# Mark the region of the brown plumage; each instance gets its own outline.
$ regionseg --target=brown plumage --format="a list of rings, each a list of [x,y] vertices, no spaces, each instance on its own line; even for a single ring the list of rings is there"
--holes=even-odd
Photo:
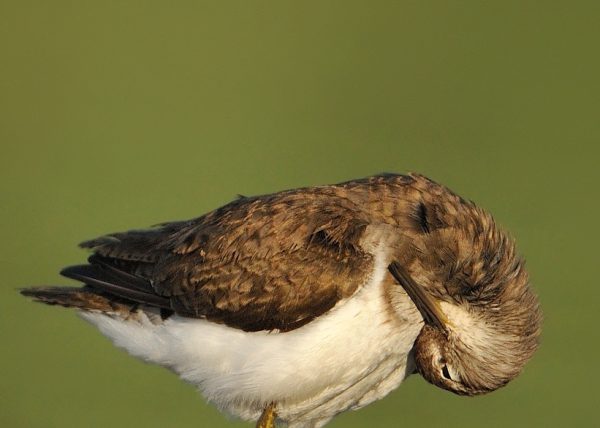
[[[62,273],[86,284],[81,288],[28,288],[22,292],[42,302],[128,316],[139,307],[152,308],[164,318],[173,313],[186,317],[201,318],[246,331],[277,330],[284,332],[300,328],[355,294],[366,281],[374,263],[373,252],[368,249],[376,237],[386,242],[396,266],[386,278],[385,284],[400,283],[422,313],[426,324],[415,344],[416,367],[432,383],[461,394],[476,394],[497,388],[516,376],[537,347],[541,321],[537,299],[529,287],[527,274],[511,239],[497,227],[489,214],[440,185],[420,175],[385,174],[334,185],[297,189],[256,197],[241,197],[218,209],[193,220],[161,224],[151,229],[111,234],[80,244],[93,252],[88,264],[65,269]],[[507,331],[507,337],[492,340],[501,353],[489,349],[489,355],[470,355],[470,340],[448,328],[438,307],[440,302],[463,308],[469,317],[496,331]],[[389,291],[392,311],[397,290]],[[430,298],[438,303],[428,308]]]
[[[372,262],[371,257],[360,248],[359,242],[367,225],[379,222],[399,227],[408,234],[421,235],[424,227],[435,229],[444,221],[444,213],[430,203],[443,189],[422,176],[382,175],[332,186],[299,189],[251,198],[242,197],[210,213],[189,221],[166,223],[152,229],[112,234],[82,243],[82,247],[92,249],[96,256],[89,259],[93,268],[82,266],[64,269],[63,275],[87,282],[91,287],[137,302],[159,307],[156,297],[168,300],[169,308],[179,314],[190,317],[202,317],[248,331],[279,329],[285,331],[299,327],[330,309],[338,300],[351,296],[364,280]],[[104,270],[109,267],[115,271],[129,274],[147,283],[147,290],[154,294],[152,300],[144,300],[142,293],[121,278],[115,277],[112,282],[116,288],[111,289],[98,283],[89,284],[90,275],[104,277]],[[451,203],[463,203],[452,194]],[[430,205],[429,212],[423,211],[424,204]]]

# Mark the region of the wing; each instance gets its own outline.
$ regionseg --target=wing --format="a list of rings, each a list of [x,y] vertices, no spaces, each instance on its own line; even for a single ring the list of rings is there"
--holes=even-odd
[[[116,297],[169,310],[186,317],[203,318],[247,331],[274,330],[289,331],[307,323],[330,309],[340,300],[353,294],[365,281],[372,268],[372,256],[361,247],[360,242],[368,223],[367,215],[351,201],[338,195],[333,188],[304,189],[255,198],[241,198],[202,217],[189,221],[162,224],[153,229],[113,234],[82,243],[81,246],[95,251],[89,264],[67,268],[63,274]]]

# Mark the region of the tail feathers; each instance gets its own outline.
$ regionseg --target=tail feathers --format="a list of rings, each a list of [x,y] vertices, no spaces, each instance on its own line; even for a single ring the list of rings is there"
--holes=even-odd
[[[136,275],[116,265],[112,265],[109,260],[93,254],[89,259],[89,264],[72,266],[66,268],[61,271],[62,276],[80,281],[84,284],[81,288],[69,287],[36,287],[22,289],[20,293],[42,303],[78,308],[91,311],[99,311],[107,313],[117,313],[121,315],[134,311],[141,307],[154,313],[158,313],[167,318],[172,312],[170,298],[157,294],[154,289],[150,280],[141,276]]]
[[[34,287],[21,289],[20,293],[25,296],[33,298],[36,301],[52,305],[56,305],[110,313],[124,312],[129,312],[133,309],[133,305],[127,303],[114,301],[102,295],[87,287],[80,288],[70,287]]]

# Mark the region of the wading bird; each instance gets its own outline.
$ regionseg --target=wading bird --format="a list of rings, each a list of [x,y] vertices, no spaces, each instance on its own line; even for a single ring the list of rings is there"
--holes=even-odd
[[[80,244],[93,252],[87,264],[65,268],[61,273],[82,283],[81,287],[25,288],[22,293],[41,302],[75,308],[117,346],[146,361],[166,366],[200,389],[205,398],[227,413],[269,428],[278,420],[293,428],[320,427],[341,412],[362,407],[389,394],[411,373],[418,372],[431,383],[458,394],[473,395],[496,390],[518,375],[537,347],[541,321],[537,298],[529,287],[528,276],[510,238],[497,227],[489,214],[440,185],[420,175],[385,174],[339,184],[292,190],[256,197],[243,197],[194,220],[166,223],[150,229],[111,234]]]

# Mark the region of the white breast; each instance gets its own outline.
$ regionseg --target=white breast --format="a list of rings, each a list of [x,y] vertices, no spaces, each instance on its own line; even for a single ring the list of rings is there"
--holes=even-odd
[[[374,270],[367,284],[352,297],[340,303],[329,312],[306,325],[290,332],[246,332],[204,320],[173,316],[161,323],[154,324],[147,319],[125,321],[102,314],[83,312],[82,316],[95,325],[118,346],[139,358],[170,368],[187,381],[197,386],[206,398],[224,411],[244,419],[256,420],[267,403],[276,402],[278,417],[289,422],[291,427],[308,426],[320,426],[336,414],[349,409],[359,408],[384,396],[397,386],[415,368],[409,353],[421,327],[420,320],[408,298],[404,301],[407,314],[413,314],[417,319],[391,320],[381,283],[388,263],[384,252],[378,252]]]

